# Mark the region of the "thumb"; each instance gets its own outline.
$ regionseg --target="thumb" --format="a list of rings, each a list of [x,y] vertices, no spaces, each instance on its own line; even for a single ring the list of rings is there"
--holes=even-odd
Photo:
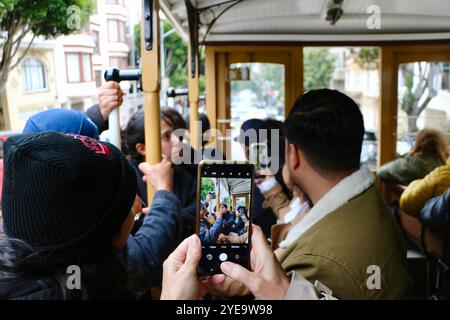
[[[224,274],[232,279],[242,283],[243,284],[248,288],[251,289],[254,277],[254,274],[242,266],[231,262],[223,262],[220,266],[221,269]]]
[[[185,265],[187,268],[191,268],[195,270],[196,270],[201,258],[201,244],[200,240],[197,235],[192,235],[189,239],[188,249],[187,249]]]
[[[151,169],[151,165],[150,164],[146,162],[141,162],[143,163],[140,163],[138,167],[139,167],[140,171],[141,171],[145,174],[148,174]]]

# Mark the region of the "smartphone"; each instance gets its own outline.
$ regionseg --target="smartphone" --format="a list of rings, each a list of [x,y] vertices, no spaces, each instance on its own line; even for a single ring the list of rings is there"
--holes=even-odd
[[[220,269],[220,264],[225,261],[230,261],[249,268],[251,244],[251,233],[254,185],[254,175],[255,169],[253,165],[247,162],[202,160],[199,164],[198,171],[197,210],[197,217],[196,232],[202,243],[202,255],[198,270],[199,275],[210,275],[222,273]]]
[[[267,143],[253,143],[250,145],[249,152],[249,157],[250,163],[254,164],[255,168],[256,178],[261,178],[260,172],[268,169],[269,165],[268,148]]]

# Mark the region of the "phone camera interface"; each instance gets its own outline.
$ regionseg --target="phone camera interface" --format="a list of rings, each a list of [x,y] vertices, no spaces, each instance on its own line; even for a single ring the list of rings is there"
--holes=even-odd
[[[251,214],[252,176],[247,172],[220,172],[211,171],[202,173],[200,190],[199,235],[202,245],[202,255],[201,268],[205,269],[202,273],[212,274],[220,272],[220,264],[225,261],[229,261],[241,264],[246,264],[248,258],[249,238],[249,230],[251,223]]]

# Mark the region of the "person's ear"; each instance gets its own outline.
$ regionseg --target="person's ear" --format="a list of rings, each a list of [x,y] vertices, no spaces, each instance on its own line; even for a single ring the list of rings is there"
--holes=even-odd
[[[301,152],[295,144],[290,143],[287,147],[288,148],[287,153],[287,161],[289,165],[292,170],[297,170],[300,166],[302,162],[303,156]]]
[[[137,152],[141,155],[145,157],[146,153],[145,155],[145,144],[141,143],[137,143],[135,147]]]

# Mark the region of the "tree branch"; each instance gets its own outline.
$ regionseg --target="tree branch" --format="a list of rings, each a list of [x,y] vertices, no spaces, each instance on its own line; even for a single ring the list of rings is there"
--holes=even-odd
[[[428,94],[428,96],[420,106],[418,106],[417,111],[415,114],[417,116],[419,116],[426,107],[433,97],[431,94]]]
[[[15,46],[14,52],[11,54],[11,58],[12,60],[18,51],[20,47],[22,41],[29,32],[30,30],[31,32],[31,27],[27,29],[24,28],[24,31],[22,31],[23,33],[13,42],[13,46],[15,44],[16,48]]]
[[[21,41],[23,39],[22,35],[27,33],[30,29],[29,27],[27,31],[27,25],[25,25],[27,24],[23,25],[21,34],[17,39],[13,41],[13,44],[17,44],[16,43]]]
[[[33,34],[33,36],[31,40],[25,50],[22,55],[17,61],[17,62],[10,67],[10,71],[11,70],[18,66],[22,61],[25,57],[31,47],[36,36],[36,34]]]

